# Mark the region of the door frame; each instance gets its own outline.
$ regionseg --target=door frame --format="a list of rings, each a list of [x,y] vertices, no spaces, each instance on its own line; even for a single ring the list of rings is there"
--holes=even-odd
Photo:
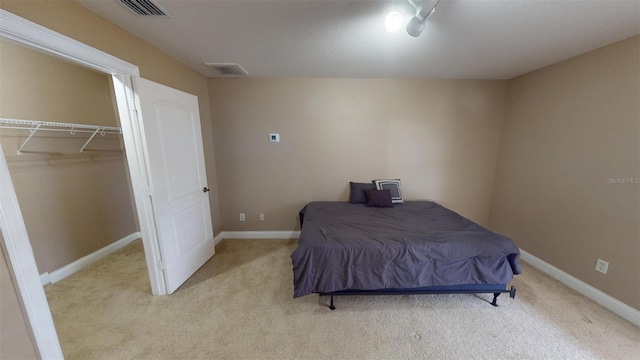
[[[138,96],[133,84],[133,78],[140,76],[138,67],[111,55],[6,11],[0,8],[0,38],[61,58],[108,75],[112,76],[117,108],[120,119],[133,194],[141,232],[152,291],[153,295],[167,295],[163,273],[159,266],[161,258],[154,215],[151,204],[151,192],[146,142],[140,117]],[[0,199],[0,226],[3,236],[9,264],[15,278],[18,292],[22,300],[38,351],[43,359],[54,359],[63,358],[62,352],[42,285],[17,199],[2,151],[0,146],[0,184],[2,188]]]

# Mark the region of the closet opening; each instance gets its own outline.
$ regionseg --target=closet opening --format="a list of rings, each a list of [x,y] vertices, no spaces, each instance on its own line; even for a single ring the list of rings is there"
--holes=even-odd
[[[24,219],[38,269],[43,285],[61,280],[112,251],[140,238],[139,230],[118,114],[116,110],[112,80],[109,76],[52,56],[3,40],[0,43],[0,94],[0,140]]]
[[[4,40],[0,41],[0,142],[26,228],[40,279],[45,291],[49,295],[48,285],[62,280],[127,246],[134,246],[141,238],[124,144],[116,102],[112,77],[56,57]],[[151,293],[148,276],[136,281],[148,285],[146,291]],[[127,278],[123,283],[135,280]]]

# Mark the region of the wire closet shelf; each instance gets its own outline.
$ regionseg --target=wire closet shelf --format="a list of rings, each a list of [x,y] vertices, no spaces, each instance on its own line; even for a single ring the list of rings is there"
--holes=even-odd
[[[0,128],[10,129],[27,130],[30,132],[28,136],[18,149],[18,155],[22,154],[22,150],[38,131],[49,131],[68,132],[72,135],[79,133],[91,133],[91,135],[81,148],[79,152],[83,152],[89,143],[99,134],[102,136],[109,134],[121,135],[122,131],[120,127],[71,123],[50,122],[44,121],[28,120],[4,118],[0,118]]]

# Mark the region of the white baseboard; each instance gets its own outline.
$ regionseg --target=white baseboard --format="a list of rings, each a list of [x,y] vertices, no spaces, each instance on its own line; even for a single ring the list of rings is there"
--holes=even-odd
[[[223,232],[220,232],[219,234],[214,237],[214,246],[218,244],[219,242],[223,240]]]
[[[616,299],[550,264],[525,251],[520,249],[521,255],[521,259],[536,268],[564,284],[574,290],[584,295],[611,311],[634,324],[640,327],[640,311]]]
[[[40,275],[43,286],[44,285],[57,282],[84,268],[113,253],[137,239],[141,237],[140,231],[129,235],[96,251],[61,268],[50,273],[46,272]]]
[[[300,234],[300,231],[223,231],[217,236],[221,236],[221,239],[291,239],[298,238]]]

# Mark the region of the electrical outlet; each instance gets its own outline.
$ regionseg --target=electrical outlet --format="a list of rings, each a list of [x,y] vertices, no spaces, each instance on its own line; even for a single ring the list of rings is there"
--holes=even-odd
[[[239,217],[240,221],[245,221],[245,213],[240,213]]]
[[[609,264],[608,262],[601,259],[598,259],[595,268],[595,270],[604,274],[607,274]]]
[[[264,213],[260,213],[259,217],[260,221],[264,221],[265,219]]]

